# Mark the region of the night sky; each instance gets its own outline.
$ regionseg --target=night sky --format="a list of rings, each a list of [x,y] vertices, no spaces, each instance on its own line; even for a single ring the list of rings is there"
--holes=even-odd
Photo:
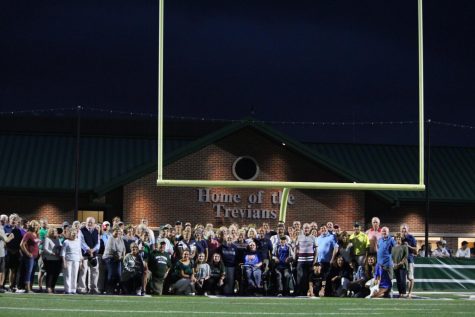
[[[324,126],[308,124],[312,122],[341,122],[418,121],[417,0],[293,0],[166,0],[165,5],[165,115],[170,116],[239,119],[252,115],[259,120],[285,122],[274,127],[302,140],[328,142],[417,143],[417,124]],[[0,5],[0,112],[82,106],[114,110],[153,113],[157,112],[157,85],[158,1],[106,0],[80,1],[2,1]],[[475,0],[425,0],[424,6],[425,99],[426,117],[434,121],[469,125],[465,128],[434,124],[431,131],[433,144],[475,146],[474,94],[475,88]]]

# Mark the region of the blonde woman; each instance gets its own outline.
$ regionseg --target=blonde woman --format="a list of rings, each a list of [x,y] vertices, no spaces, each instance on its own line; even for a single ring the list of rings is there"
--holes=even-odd
[[[49,228],[44,243],[42,255],[46,272],[46,285],[48,293],[54,293],[55,286],[62,267],[61,257],[60,256],[62,247],[58,235],[56,228]]]
[[[28,230],[23,237],[20,246],[21,251],[23,256],[22,258],[25,275],[24,274],[25,292],[27,293],[32,292],[32,285],[33,281],[32,276],[33,269],[35,265],[35,261],[39,255],[39,238],[38,233],[40,226],[39,222],[33,219],[28,226]]]
[[[68,239],[64,241],[61,251],[61,255],[63,260],[64,291],[65,294],[75,294],[77,289],[77,282],[79,269],[79,265],[82,258],[81,249],[81,244],[78,238],[78,231],[75,229],[71,229],[67,234]]]

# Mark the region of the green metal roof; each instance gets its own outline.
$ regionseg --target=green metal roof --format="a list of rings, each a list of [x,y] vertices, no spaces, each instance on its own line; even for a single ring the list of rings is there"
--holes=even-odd
[[[74,190],[76,155],[76,138],[72,136],[44,135],[0,135],[0,190],[63,191],[70,191]],[[80,149],[81,157],[79,186],[81,191],[96,191],[96,189],[117,179],[133,170],[139,169],[152,160],[156,160],[157,152],[156,140],[132,138],[96,137],[82,137],[80,143]],[[167,140],[165,144],[165,150],[170,151],[183,146],[190,141],[180,140]]]
[[[365,145],[343,144],[305,144],[316,152],[330,158],[345,170],[349,170],[363,182],[400,183],[418,183],[418,147],[414,146],[388,145]],[[453,147],[431,147],[430,152],[430,176],[429,191],[431,200],[444,201],[475,201],[475,148]],[[425,192],[401,191],[385,191],[384,194],[392,199],[405,200],[425,200]]]
[[[164,161],[165,165],[200,149],[244,128],[251,128],[273,139],[286,142],[287,148],[318,164],[325,166],[349,181],[393,183],[418,183],[418,149],[414,146],[383,145],[327,144],[304,144],[291,139],[267,126],[249,121],[230,125],[195,141],[179,139],[166,140],[164,150],[165,156]],[[74,191],[74,174],[76,138],[72,136],[50,135],[28,135],[6,134],[0,136],[0,190],[65,191]],[[114,137],[94,137],[89,136],[81,138],[80,191],[102,194],[156,170],[157,146],[155,139]],[[431,199],[439,201],[475,202],[475,157],[475,148],[433,147],[431,151]],[[421,192],[388,192],[377,192],[389,200],[423,200],[425,194]]]

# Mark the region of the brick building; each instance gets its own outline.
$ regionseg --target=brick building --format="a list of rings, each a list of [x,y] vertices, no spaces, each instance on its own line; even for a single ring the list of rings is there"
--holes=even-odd
[[[154,129],[139,133],[123,132],[124,123],[116,123],[117,130],[93,131],[99,126],[96,122],[85,128],[80,140],[79,213],[74,215],[74,183],[76,139],[70,125],[51,131],[20,131],[12,129],[0,133],[0,213],[16,212],[28,218],[48,217],[51,224],[93,215],[101,221],[119,215],[125,222],[136,223],[142,218],[147,218],[152,227],[178,220],[199,223],[211,222],[216,225],[245,224],[277,223],[280,204],[279,197],[281,189],[163,188],[156,187],[156,140],[153,135]],[[264,125],[244,121],[239,123],[197,129],[189,126],[176,127],[166,132],[164,172],[166,179],[185,179],[287,181],[412,183],[417,183],[417,148],[410,146],[338,144],[302,144]],[[422,242],[426,208],[425,192],[413,192],[317,190],[291,190],[286,222],[295,220],[338,223],[344,230],[351,230],[355,220],[368,226],[372,216],[376,216],[393,231],[406,222]],[[475,155],[475,148],[432,148],[429,224],[431,240],[446,239],[450,248],[455,249],[462,239],[475,242],[475,168],[471,163]],[[184,130],[191,131],[186,136]]]

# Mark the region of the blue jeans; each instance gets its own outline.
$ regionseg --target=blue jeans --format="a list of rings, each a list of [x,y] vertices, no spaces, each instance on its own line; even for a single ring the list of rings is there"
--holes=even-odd
[[[249,267],[246,267],[246,274],[248,285],[248,289],[253,290],[261,288],[261,282],[262,272],[260,268],[251,266],[247,266]]]
[[[120,282],[122,269],[122,261],[118,260],[115,260],[111,258],[104,259],[107,267],[107,277],[106,290],[108,291],[112,291],[116,288],[118,283]]]
[[[24,278],[23,282],[32,284],[33,280],[32,276],[34,276],[33,273],[32,275],[35,264],[35,260],[32,256],[31,258],[29,257],[24,256],[22,257],[23,265]]]

